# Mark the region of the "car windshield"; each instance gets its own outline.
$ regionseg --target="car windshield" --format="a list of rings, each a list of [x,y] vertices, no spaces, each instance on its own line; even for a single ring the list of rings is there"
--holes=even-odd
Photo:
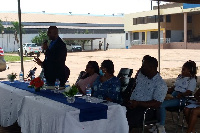
[[[27,47],[36,47],[36,44],[27,44]]]

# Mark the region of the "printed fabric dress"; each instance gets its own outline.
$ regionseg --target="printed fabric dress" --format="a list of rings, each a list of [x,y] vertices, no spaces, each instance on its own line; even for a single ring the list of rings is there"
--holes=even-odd
[[[120,103],[121,102],[120,87],[121,87],[120,80],[116,77],[115,76],[107,80],[108,81],[101,82],[100,79],[101,75],[100,77],[99,75],[93,84],[93,96],[98,98],[100,99],[104,99],[104,101],[107,97],[108,98],[112,99],[112,102]]]

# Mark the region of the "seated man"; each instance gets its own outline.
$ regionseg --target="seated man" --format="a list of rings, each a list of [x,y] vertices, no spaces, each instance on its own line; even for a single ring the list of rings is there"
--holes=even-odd
[[[147,108],[151,107],[152,108],[158,108],[164,100],[165,97],[168,89],[166,84],[160,75],[157,71],[158,64],[157,60],[153,57],[149,56],[145,58],[146,59],[142,62],[142,66],[140,70],[137,75],[136,80],[136,84],[131,96],[130,99],[129,103],[127,103],[127,118],[129,125],[129,130],[130,132],[132,128],[142,125],[144,112]]]

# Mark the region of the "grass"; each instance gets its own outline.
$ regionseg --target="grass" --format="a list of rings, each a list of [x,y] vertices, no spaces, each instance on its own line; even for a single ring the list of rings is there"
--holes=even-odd
[[[6,62],[20,61],[21,61],[20,56],[4,55],[4,58]],[[32,60],[34,58],[32,57],[23,57],[23,61],[28,60]]]

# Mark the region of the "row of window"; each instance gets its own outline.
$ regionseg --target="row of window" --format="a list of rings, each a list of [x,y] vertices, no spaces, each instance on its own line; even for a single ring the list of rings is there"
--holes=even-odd
[[[150,34],[150,39],[158,39],[158,31],[151,31]],[[139,40],[139,32],[134,32],[133,35],[133,40]],[[171,30],[166,30],[166,38],[171,38]],[[192,30],[188,30],[187,33],[188,36],[191,36],[192,34]],[[142,32],[142,38],[146,38],[144,36],[146,35],[144,34],[146,33]],[[128,40],[128,33],[126,33],[126,40]]]
[[[133,18],[133,25],[142,24],[153,23],[157,23],[158,21],[158,15],[154,15],[154,16],[141,17],[137,18]],[[169,23],[171,22],[171,15],[166,15],[166,22]],[[187,21],[188,23],[192,23],[192,16],[187,16]],[[164,16],[162,14],[160,17],[160,22],[164,22],[164,18],[163,20]]]
[[[142,17],[137,18],[133,18],[133,25],[142,24],[153,23],[157,23],[158,21],[158,15],[156,15],[152,16]],[[161,15],[160,18],[160,22],[161,22],[165,21],[163,19],[163,15]],[[169,22],[171,22],[171,16],[170,15],[166,15],[169,16],[168,19]]]

